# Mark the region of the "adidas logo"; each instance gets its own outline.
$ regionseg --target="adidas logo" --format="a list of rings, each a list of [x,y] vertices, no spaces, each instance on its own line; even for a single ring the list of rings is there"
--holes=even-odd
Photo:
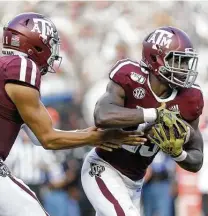
[[[178,105],[174,105],[168,108],[171,112],[172,111],[176,112],[176,111],[180,112],[179,109]]]

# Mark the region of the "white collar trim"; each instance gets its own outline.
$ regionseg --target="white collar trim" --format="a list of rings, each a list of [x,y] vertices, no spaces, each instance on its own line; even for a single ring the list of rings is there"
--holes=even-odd
[[[157,101],[161,103],[163,102],[167,102],[173,100],[176,96],[178,92],[178,90],[177,89],[173,89],[173,90],[171,94],[168,98],[165,98],[163,99],[157,96],[153,91],[150,84],[149,77],[148,75],[147,83],[150,90]]]

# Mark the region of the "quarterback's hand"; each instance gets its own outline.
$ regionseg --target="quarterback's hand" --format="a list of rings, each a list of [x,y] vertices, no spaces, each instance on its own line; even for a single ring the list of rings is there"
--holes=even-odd
[[[111,151],[114,149],[120,148],[123,144],[130,145],[139,145],[144,144],[147,140],[146,138],[140,137],[144,134],[142,132],[134,131],[125,131],[121,129],[104,129],[106,130],[99,129],[95,127],[92,127],[88,129],[88,132],[91,133],[91,137],[93,141],[92,140],[91,145],[96,146],[98,146],[106,150]]]
[[[188,127],[187,126],[183,121],[184,120],[180,119],[174,112],[167,113],[169,112],[165,112],[161,117],[160,122],[152,126],[152,127],[148,135],[148,137],[151,141],[153,143],[159,146],[162,151],[174,157],[178,156],[182,153],[183,149],[183,144],[185,143],[187,135],[189,131]]]

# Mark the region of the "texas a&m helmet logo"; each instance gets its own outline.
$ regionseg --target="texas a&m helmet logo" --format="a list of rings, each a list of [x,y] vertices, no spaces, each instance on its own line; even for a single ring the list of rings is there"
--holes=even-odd
[[[39,34],[43,37],[41,38],[47,39],[47,35],[48,36],[54,37],[54,30],[52,26],[51,22],[48,21],[44,19],[34,18],[33,19],[34,23],[34,27],[32,28],[31,32],[36,32],[41,33]]]
[[[135,89],[134,88],[133,95],[136,99],[141,99],[145,97],[145,89],[144,89],[140,87]]]
[[[170,38],[172,38],[174,34],[165,30],[160,29],[156,30],[148,39],[147,42],[151,43],[153,44],[152,48],[155,49],[157,49],[156,45],[159,45],[168,49],[169,48],[172,41],[172,39]]]

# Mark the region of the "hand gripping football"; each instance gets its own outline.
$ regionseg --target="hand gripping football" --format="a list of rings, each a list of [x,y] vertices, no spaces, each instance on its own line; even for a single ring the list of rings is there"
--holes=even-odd
[[[182,153],[183,149],[183,145],[189,140],[191,134],[193,134],[193,128],[187,123],[183,120],[181,118],[178,112],[174,112],[164,109],[160,112],[160,114],[157,123],[151,126],[148,131],[146,131],[147,136],[152,143],[158,145],[162,151],[174,157],[178,156]]]

